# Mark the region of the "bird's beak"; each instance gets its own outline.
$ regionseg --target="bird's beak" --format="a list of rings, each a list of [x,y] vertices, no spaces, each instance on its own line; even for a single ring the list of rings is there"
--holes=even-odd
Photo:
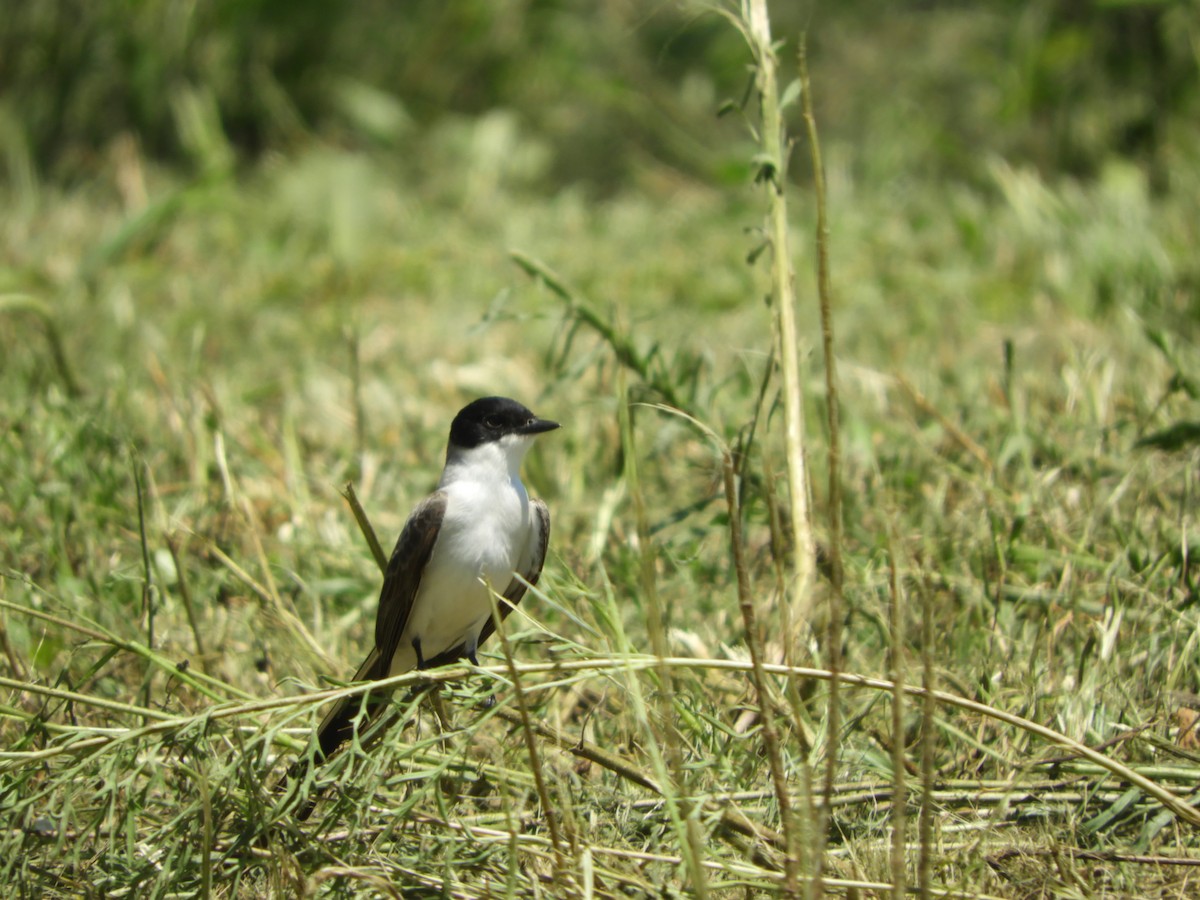
[[[560,423],[536,417],[516,429],[518,434],[527,435],[534,435],[554,430],[560,427]]]

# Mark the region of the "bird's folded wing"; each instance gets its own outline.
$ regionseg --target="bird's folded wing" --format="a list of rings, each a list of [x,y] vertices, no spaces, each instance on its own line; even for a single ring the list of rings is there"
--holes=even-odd
[[[413,510],[404,527],[389,561],[381,591],[376,622],[375,641],[383,669],[376,677],[385,677],[409,618],[423,573],[437,539],[446,509],[447,495],[438,490],[425,499]]]

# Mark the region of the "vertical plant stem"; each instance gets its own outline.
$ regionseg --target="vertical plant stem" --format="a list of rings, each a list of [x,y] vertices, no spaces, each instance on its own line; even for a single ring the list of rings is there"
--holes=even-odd
[[[638,540],[640,587],[647,612],[647,620],[652,652],[662,662],[670,656],[666,632],[666,618],[657,589],[653,544],[637,464],[638,456],[631,414],[625,369],[618,369],[619,421],[626,482],[633,503]],[[697,896],[707,896],[707,881],[703,870],[704,844],[696,819],[696,809],[689,790],[680,739],[676,726],[674,675],[664,662],[657,669],[659,684],[659,716],[662,726],[666,766],[671,779],[663,785],[673,788],[682,851],[687,859],[690,877]]]
[[[787,203],[784,189],[787,167],[787,147],[782,120],[778,82],[778,63],[773,49],[766,0],[743,0],[742,17],[749,25],[750,44],[755,55],[758,90],[762,115],[760,179],[768,186],[768,233],[772,249],[772,297],[775,316],[775,328],[782,372],[788,488],[794,535],[792,554],[793,580],[790,599],[795,627],[800,629],[808,622],[811,612],[811,588],[815,567],[815,548],[809,509],[807,467],[805,455],[803,412],[803,393],[800,376],[798,337],[795,320],[795,292],[788,237]]]
[[[827,834],[827,821],[833,807],[832,803],[839,761],[841,719],[839,673],[842,667],[841,657],[844,577],[842,554],[843,521],[840,470],[840,417],[832,309],[832,294],[828,247],[828,227],[824,173],[818,131],[812,104],[812,94],[807,64],[806,41],[802,34],[798,55],[801,100],[810,148],[815,190],[817,228],[816,239],[819,302],[826,387],[828,436],[828,466],[829,555],[831,588],[827,630],[827,665],[834,677],[830,684],[827,731],[828,739],[824,788],[825,799],[817,840],[823,843]],[[817,860],[818,871],[824,868],[824,853]],[[821,887],[819,878],[816,889],[819,896]]]
[[[557,814],[550,797],[542,767],[538,745],[528,706],[528,702],[513,658],[504,623],[498,604],[497,595],[492,590],[493,619],[513,688],[521,723],[521,729],[530,763],[536,791],[545,816],[555,857],[555,865],[559,879],[567,876]]]
[[[352,482],[347,482],[340,493],[347,502],[366,541],[374,559],[382,572],[386,573],[388,558],[357,496]]]
[[[28,312],[35,316],[41,323],[45,332],[50,353],[68,396],[73,400],[82,397],[82,391],[70,365],[57,322],[49,307],[39,299],[30,295],[19,293],[0,294],[0,314],[8,312]]]
[[[366,447],[365,434],[365,409],[363,404],[361,383],[360,343],[358,333],[348,326],[345,331],[350,357],[352,397],[352,406],[354,417],[355,447],[355,468],[354,477],[361,478],[365,464]]]
[[[737,579],[739,602],[747,637],[762,724],[762,734],[773,786],[778,805],[786,849],[784,884],[784,895],[794,897],[799,896],[799,855],[795,834],[795,825],[779,736],[775,723],[773,705],[769,694],[767,677],[763,667],[763,641],[758,622],[744,552],[740,510],[738,506],[733,454],[723,447],[723,480],[729,516],[731,547]]]
[[[791,584],[782,604],[783,637],[787,659],[811,619],[816,556],[809,504],[809,489],[804,439],[803,400],[795,309],[795,289],[788,235],[788,221],[785,188],[790,146],[784,131],[778,77],[778,63],[772,40],[766,0],[742,0],[742,24],[754,54],[761,116],[759,179],[768,187],[768,235],[772,252],[772,297],[775,316],[775,333],[782,375],[788,495],[793,528]],[[806,840],[813,839],[817,868],[816,877],[808,882],[808,891],[817,897],[821,894],[820,866],[824,845],[824,820],[828,813],[821,813],[815,829],[806,821]],[[795,891],[796,850],[794,828],[789,827],[787,885]],[[811,815],[811,769],[804,766],[804,805]],[[761,679],[758,686],[763,703],[764,737],[769,708]],[[786,784],[776,783],[783,815]],[[772,769],[782,769],[781,760],[771,759]],[[833,726],[828,732],[836,743],[837,728]],[[743,603],[743,614],[754,609]],[[761,669],[761,654],[755,667]],[[756,637],[751,631],[751,647]]]
[[[192,598],[187,582],[186,574],[182,565],[175,536],[166,535],[165,540],[174,564],[179,591],[196,648],[196,652],[202,671],[208,674],[207,654],[196,615]]]
[[[214,840],[214,834],[211,795],[211,787],[208,780],[208,772],[202,767],[198,767],[197,771],[202,804],[201,808],[203,844],[201,854],[201,888],[200,895],[203,900],[208,900],[212,894],[212,852]]]
[[[140,458],[131,447],[130,456],[134,479],[138,517],[139,543],[143,565],[142,606],[141,614],[145,624],[147,636],[146,646],[153,652],[155,646],[153,590],[151,570],[145,524],[145,501]]]
[[[26,668],[9,639],[6,623],[7,618],[0,615],[0,646],[8,663],[12,675],[19,681],[26,681],[28,677]],[[0,573],[0,585],[4,584],[4,576]]]
[[[654,554],[649,551],[652,541],[638,469],[636,444],[624,371],[618,371],[619,410],[618,415],[624,461],[624,475],[634,508],[635,524],[639,547],[639,587],[648,612],[647,623],[652,652],[662,661],[670,655],[665,632],[666,618],[657,589]],[[670,708],[665,707],[664,724],[667,734],[668,756],[673,765],[678,762],[679,749]],[[673,694],[673,677],[665,665],[658,668],[661,681],[660,694],[669,700]]]
[[[906,806],[907,800],[904,713],[904,677],[903,596],[899,588],[894,547],[889,551],[890,617],[890,646],[889,651],[891,675],[894,687],[892,693],[892,779],[893,783],[891,865],[892,895],[896,900],[902,900],[907,891],[906,862]]]
[[[140,547],[144,574],[142,590],[142,614],[145,624],[147,637],[146,646],[152,653],[155,645],[153,585],[145,523],[145,501],[141,469],[142,460],[131,446],[130,457],[135,485]],[[147,670],[141,692],[141,705],[147,708],[150,704],[150,693],[153,668]],[[150,724],[147,719],[144,724]]]
[[[680,798],[654,726],[641,685],[641,670],[632,668],[624,671],[628,705],[643,736],[646,754],[650,759],[655,787],[651,789],[660,794],[680,848],[680,855],[691,882],[691,893],[698,898],[706,898],[708,894],[707,878],[704,865],[703,846],[692,841],[696,831],[689,828],[682,815]],[[604,580],[604,614],[611,626],[612,634],[618,653],[631,657],[639,651],[633,646],[624,630],[620,606],[601,568],[601,576]]]
[[[921,774],[922,780],[918,828],[920,848],[918,863],[918,876],[920,896],[925,900],[932,896],[932,868],[934,860],[934,849],[932,845],[933,818],[934,750],[934,710],[933,661],[932,650],[934,642],[931,595],[927,585],[921,593],[922,618],[921,635],[922,683],[923,691],[921,738]]]

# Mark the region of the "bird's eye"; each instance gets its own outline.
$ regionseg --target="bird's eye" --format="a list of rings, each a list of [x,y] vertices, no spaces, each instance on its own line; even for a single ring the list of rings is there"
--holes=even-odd
[[[500,417],[493,415],[485,417],[483,424],[488,428],[495,430],[501,427]]]

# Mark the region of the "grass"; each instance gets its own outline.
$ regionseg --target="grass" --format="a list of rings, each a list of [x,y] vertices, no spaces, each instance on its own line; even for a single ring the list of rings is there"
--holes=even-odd
[[[424,136],[439,164],[417,174],[382,155],[312,144],[243,172],[222,168],[193,180],[123,154],[88,185],[42,185],[6,216],[0,263],[0,686],[0,881],[10,896],[649,896],[782,894],[790,873],[810,896],[819,855],[827,895],[886,895],[900,880],[929,896],[1188,897],[1194,892],[1197,831],[1165,792],[1194,803],[1200,764],[1174,715],[1196,701],[1196,446],[1139,447],[1142,438],[1196,417],[1195,177],[1185,151],[1165,195],[1124,162],[1085,184],[983,160],[973,181],[871,180],[825,147],[840,409],[844,598],[837,629],[826,622],[830,581],[817,578],[812,628],[792,647],[779,640],[791,545],[782,401],[772,365],[767,259],[748,266],[764,214],[757,193],[647,174],[642,183],[603,200],[570,190],[544,195],[505,168],[514,147],[487,150],[493,121]],[[499,390],[565,423],[527,462],[527,482],[552,507],[552,555],[543,580],[474,672],[459,666],[436,673],[445,720],[423,701],[370,754],[356,747],[317,772],[327,797],[304,826],[293,819],[299,796],[271,790],[337,691],[371,636],[379,572],[340,490],[349,481],[386,547],[439,470],[448,414],[469,397]],[[818,355],[800,360],[816,537],[829,541],[824,365]],[[820,346],[807,194],[791,204],[802,350]],[[830,718],[827,634],[841,635],[839,716]],[[765,634],[759,683],[746,645],[745,597]],[[656,408],[665,399],[703,426]],[[840,747],[826,792],[827,747]],[[786,786],[770,776],[774,751]]]

